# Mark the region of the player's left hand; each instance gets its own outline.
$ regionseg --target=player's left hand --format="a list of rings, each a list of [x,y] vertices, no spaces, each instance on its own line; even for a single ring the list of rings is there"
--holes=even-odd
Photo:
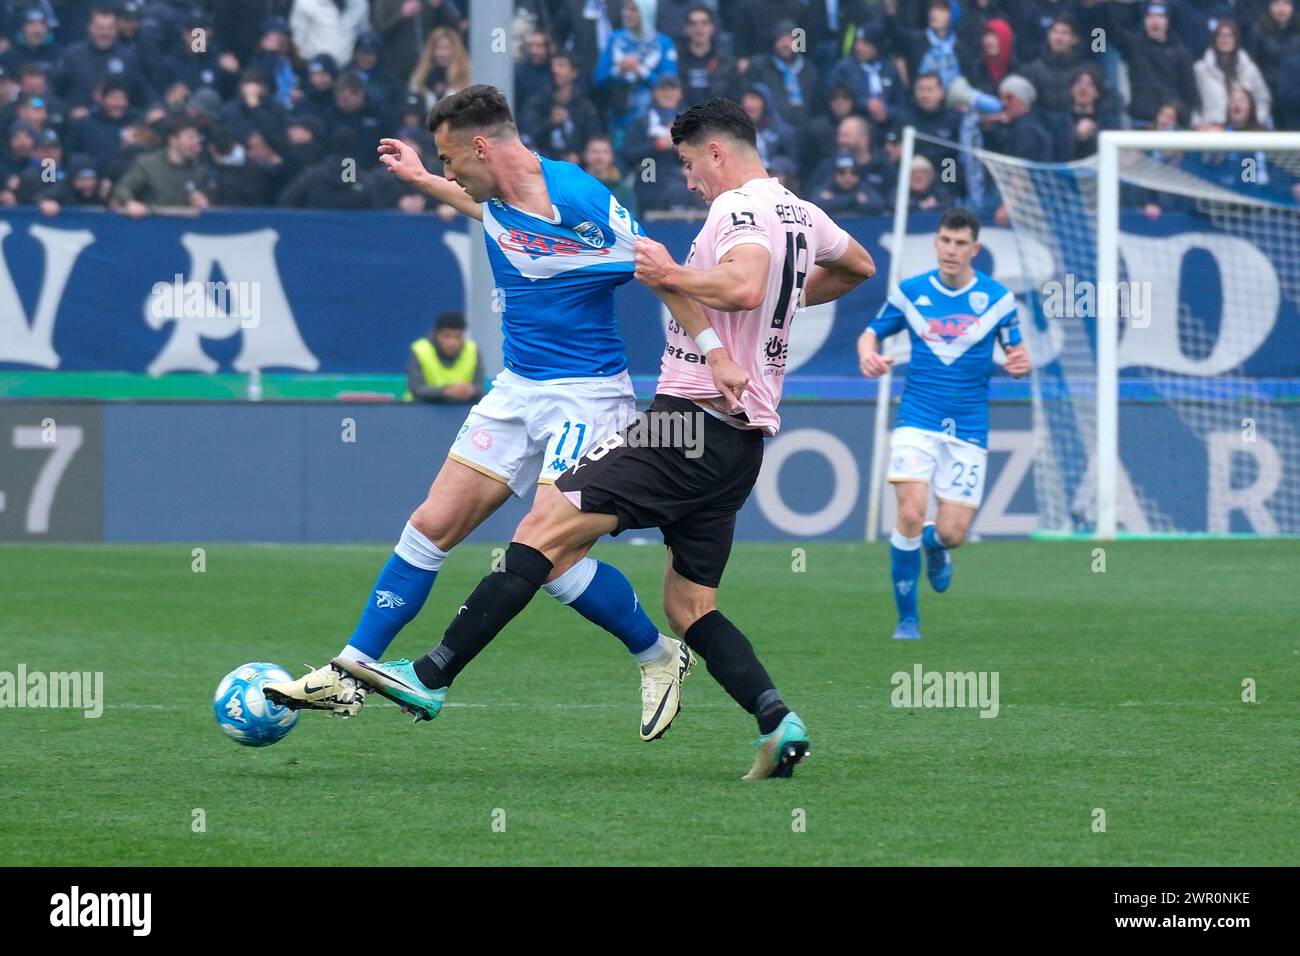
[[[656,288],[667,288],[672,273],[677,267],[675,261],[664,245],[654,240],[644,237],[636,237],[634,253],[635,265],[635,277],[645,285]]]
[[[750,380],[750,374],[731,358],[723,348],[715,348],[708,353],[707,360],[715,387],[719,390],[722,402],[727,406],[727,411],[734,415],[739,414],[744,410],[741,401],[741,397]]]
[[[1004,368],[1006,372],[1016,378],[1022,377],[1030,371],[1031,365],[1028,350],[1024,345],[1010,347],[1005,350],[1006,358]]]

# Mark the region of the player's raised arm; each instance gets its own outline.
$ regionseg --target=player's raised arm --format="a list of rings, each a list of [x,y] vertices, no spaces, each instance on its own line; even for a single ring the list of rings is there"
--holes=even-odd
[[[380,162],[402,181],[410,184],[432,199],[449,205],[468,217],[482,221],[482,209],[459,184],[428,171],[414,149],[397,139],[382,138],[378,147]]]
[[[843,255],[834,260],[815,263],[807,279],[804,289],[803,306],[812,306],[835,300],[850,292],[862,282],[875,276],[876,266],[870,254],[855,240],[850,238],[849,243]]]
[[[765,300],[770,254],[766,247],[751,242],[735,246],[725,254],[715,267],[710,269],[687,268],[676,263],[663,244],[639,236],[636,242],[637,278],[649,286],[679,292],[712,309],[728,312],[742,312],[757,308]]]

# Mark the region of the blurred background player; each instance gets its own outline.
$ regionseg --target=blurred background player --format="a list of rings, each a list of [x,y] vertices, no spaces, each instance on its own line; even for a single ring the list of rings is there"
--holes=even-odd
[[[861,336],[858,345],[861,372],[873,378],[885,373],[894,360],[880,353],[879,343],[906,328],[912,345],[908,373],[892,436],[887,480],[895,485],[899,517],[891,538],[891,573],[899,621],[893,636],[898,639],[920,639],[917,587],[924,547],[929,581],[938,593],[947,590],[952,574],[951,550],[963,542],[982,499],[987,464],[988,382],[994,366],[994,341],[1004,346],[1006,372],[1018,378],[1030,372],[1030,358],[1019,332],[1014,295],[1002,285],[971,266],[979,250],[979,219],[967,209],[953,208],[942,215],[934,240],[939,267],[899,283]],[[931,487],[939,501],[936,523],[925,523]]]
[[[406,399],[433,403],[472,402],[482,398],[484,373],[476,343],[466,337],[466,320],[460,310],[446,310],[438,316],[432,329],[424,336],[412,343],[406,370],[408,385]]]
[[[717,590],[730,553],[736,517],[756,482],[763,458],[763,438],[776,435],[791,323],[798,308],[828,302],[847,294],[876,271],[870,255],[815,205],[804,202],[767,175],[757,151],[757,131],[751,118],[732,100],[712,99],[691,107],[674,120],[671,130],[690,188],[711,206],[685,266],[679,266],[661,244],[640,237],[636,242],[637,276],[650,288],[684,294],[702,305],[710,325],[693,331],[670,322],[656,396],[644,418],[592,448],[550,488],[541,489],[506,553],[504,573],[489,573],[466,600],[439,645],[419,660],[348,666],[352,675],[429,720],[438,715],[454,677],[522,610],[545,582],[548,590],[581,582],[588,549],[602,536],[636,528],[659,527],[668,550],[663,604],[670,626],[707,664],[710,674],[758,723],[757,753],[746,780],[788,775],[808,751],[809,738],[802,720],[786,706],[749,640],[717,607]],[[734,355],[743,374],[724,388],[705,366]],[[661,436],[698,428],[699,442],[645,440],[646,423]],[[681,671],[689,669],[691,652],[679,646]],[[659,725],[658,715],[641,733],[648,740]]]

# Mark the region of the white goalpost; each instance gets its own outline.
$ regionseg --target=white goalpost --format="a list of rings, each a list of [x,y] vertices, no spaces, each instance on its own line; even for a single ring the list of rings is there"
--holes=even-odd
[[[985,210],[983,239],[994,255],[993,274],[1016,294],[1035,369],[1032,387],[1035,456],[1033,474],[1039,533],[1111,539],[1119,535],[1300,534],[1300,315],[1300,133],[1106,131],[1100,134],[1098,155],[1075,163],[1042,164],[935,140],[908,129],[904,136],[889,273],[890,289],[907,273],[933,267],[918,262],[918,235],[908,240],[907,172],[917,139],[956,149],[966,174],[981,175],[1009,216],[1008,230],[998,230]],[[891,382],[878,385],[867,535],[870,541],[880,532]]]
[[[866,541],[875,541],[879,527],[890,425],[892,371],[887,371],[877,380],[877,389],[869,483],[866,535]],[[901,253],[906,241],[909,198],[908,176],[902,171],[909,169],[914,155],[916,130],[909,124],[903,132],[898,181],[895,199],[894,221],[887,278],[887,291],[895,288],[902,279],[901,270],[904,257]],[[899,336],[880,345],[883,354],[890,355],[895,354],[894,346]]]

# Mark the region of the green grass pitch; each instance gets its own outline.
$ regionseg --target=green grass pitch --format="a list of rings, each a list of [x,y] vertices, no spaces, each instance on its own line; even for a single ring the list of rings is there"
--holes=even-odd
[[[886,546],[806,543],[805,571],[795,571],[794,545],[738,545],[723,585],[722,607],[751,637],[785,697],[810,725],[814,751],[791,780],[743,783],[754,726],[700,667],[685,685],[684,712],[664,740],[640,743],[637,669],[617,642],[542,595],[461,678],[439,720],[417,726],[379,699],[353,722],[307,712],[284,742],[262,750],[237,747],[218,731],[210,701],[219,677],[245,660],[320,664],[340,648],[387,548],[207,545],[205,572],[192,572],[191,546],[11,546],[0,548],[0,671],[103,671],[106,709],[98,720],[65,710],[0,709],[3,770],[0,864],[879,864],[1208,865],[1295,864],[1300,857],[1300,541],[1119,542],[1105,547],[1105,572],[1098,574],[1090,542],[984,542],[958,551],[953,589],[941,597],[922,587],[923,642],[894,642]],[[893,708],[891,674],[924,670],[998,672],[1000,713],[990,720],[972,709]],[[421,618],[402,634],[393,651],[413,657],[427,649],[491,560],[488,547],[467,545],[451,557]],[[624,568],[659,620],[661,547],[605,544],[596,553]],[[1257,702],[1242,701],[1245,679],[1255,681]],[[1105,832],[1094,832],[1095,810],[1105,812]],[[199,809],[207,832],[193,832]]]

